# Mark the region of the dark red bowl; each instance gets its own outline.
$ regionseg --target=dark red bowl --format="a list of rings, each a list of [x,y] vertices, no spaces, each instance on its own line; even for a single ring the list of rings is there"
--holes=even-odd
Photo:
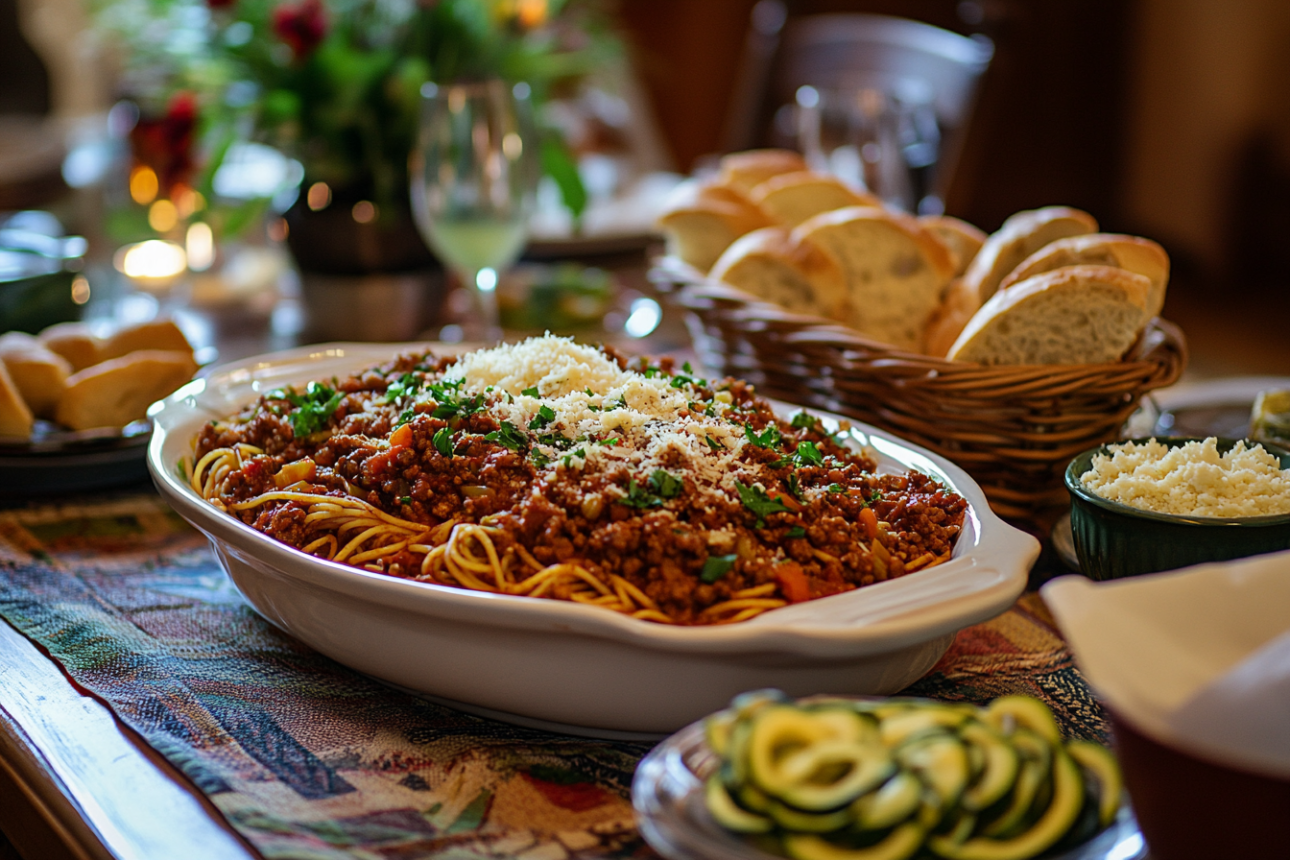
[[[1267,860],[1290,857],[1290,782],[1242,771],[1173,749],[1145,736],[1116,714],[1111,714],[1114,744],[1132,806],[1153,860]]]

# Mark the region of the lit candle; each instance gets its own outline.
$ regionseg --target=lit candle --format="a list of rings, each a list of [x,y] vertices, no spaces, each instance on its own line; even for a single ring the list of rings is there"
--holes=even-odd
[[[187,258],[184,248],[179,244],[164,240],[149,240],[122,247],[113,258],[115,268],[143,289],[153,291],[166,290],[187,268]]]

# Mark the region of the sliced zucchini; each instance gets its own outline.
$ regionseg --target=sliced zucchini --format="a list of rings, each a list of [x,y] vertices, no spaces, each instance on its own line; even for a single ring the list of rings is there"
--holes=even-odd
[[[961,709],[952,707],[927,706],[920,708],[909,708],[892,714],[882,719],[880,730],[883,742],[892,748],[932,729],[956,729],[971,718],[972,714]]]
[[[1062,839],[1079,817],[1083,805],[1084,787],[1080,769],[1064,749],[1057,748],[1053,756],[1053,798],[1046,810],[1030,827],[1015,837],[997,840],[982,835],[957,844],[946,836],[932,836],[927,843],[928,847],[939,856],[951,860],[1025,860],[1040,854]]]
[[[1016,781],[1019,767],[1019,757],[1014,747],[988,726],[978,721],[970,721],[960,729],[960,736],[967,745],[970,760],[974,755],[982,760],[982,767],[962,796],[961,803],[966,810],[976,812],[986,809],[1002,798],[1011,790]]]
[[[886,781],[897,768],[887,749],[879,744],[864,745],[842,741],[826,741],[813,745],[786,758],[778,772],[785,782],[778,795],[784,802],[807,811],[827,811],[847,805]]]
[[[1089,741],[1075,740],[1067,743],[1066,750],[1084,772],[1085,779],[1093,783],[1098,799],[1098,820],[1100,827],[1106,827],[1114,820],[1120,807],[1123,784],[1121,773],[1114,755],[1106,746]]]
[[[1021,765],[1012,791],[1006,803],[998,813],[983,821],[980,833],[993,838],[1002,838],[1014,835],[1024,829],[1036,804],[1036,799],[1050,782],[1052,754],[1052,748],[1043,739],[1026,729],[1018,729],[1011,740],[1021,758]]]
[[[940,835],[954,843],[961,843],[967,840],[973,833],[977,820],[976,816],[961,809],[946,820],[939,829]]]
[[[738,717],[737,713],[732,710],[726,710],[711,715],[704,720],[703,724],[705,740],[710,750],[716,755],[723,758],[728,757],[730,736]]]
[[[880,830],[895,826],[912,816],[919,808],[925,788],[919,779],[907,770],[900,770],[881,787],[857,799],[851,806],[855,828],[862,830]]]
[[[814,813],[798,810],[772,799],[769,804],[768,813],[775,823],[786,831],[810,833],[827,833],[843,829],[851,820],[850,810],[845,808],[823,813]]]
[[[734,791],[733,796],[741,807],[756,813],[767,814],[770,808],[771,800],[764,792],[752,785],[744,784]]]
[[[988,723],[1006,737],[1011,736],[1016,727],[1025,728],[1036,733],[1050,743],[1056,745],[1062,742],[1061,732],[1048,706],[1039,700],[1028,696],[1013,695],[996,698],[986,709],[985,718]]]
[[[807,712],[815,720],[827,728],[834,739],[860,744],[878,743],[880,739],[877,720],[871,715],[859,713],[853,709],[832,706],[811,709]]]
[[[731,831],[742,833],[767,833],[773,828],[773,823],[769,818],[742,809],[733,801],[719,777],[715,775],[708,779],[705,785],[705,803],[708,810],[718,824]]]
[[[953,808],[967,786],[969,779],[969,769],[966,751],[963,742],[954,734],[940,733],[921,737],[902,746],[896,752],[897,759],[905,767],[912,771],[936,794],[944,811]]]
[[[748,780],[748,749],[752,728],[748,720],[739,719],[733,724],[727,743],[727,752],[724,758],[728,767],[727,786],[732,788],[745,784]]]
[[[785,851],[792,860],[906,860],[914,855],[922,845],[925,833],[922,827],[911,821],[894,828],[889,835],[873,845],[857,848],[840,845],[811,834],[786,834],[782,840]]]
[[[817,743],[836,739],[839,733],[857,736],[863,734],[866,724],[859,715],[836,712],[822,719],[800,709],[781,705],[773,705],[760,711],[753,717],[747,746],[748,778],[771,795],[778,795],[792,782],[780,772],[784,762],[795,754]]]
[[[739,719],[749,719],[758,711],[766,706],[776,704],[787,704],[792,701],[783,691],[773,688],[766,688],[747,692],[738,695],[732,700],[730,708]]]

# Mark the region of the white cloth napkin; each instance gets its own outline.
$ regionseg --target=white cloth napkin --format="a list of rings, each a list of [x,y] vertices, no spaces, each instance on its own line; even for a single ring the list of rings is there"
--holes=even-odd
[[[1099,583],[1077,576],[1064,576],[1045,585],[1040,592],[1058,622],[1083,673],[1104,702],[1140,730],[1160,742],[1249,771],[1290,780],[1290,551],[1229,562],[1201,565],[1179,571]]]

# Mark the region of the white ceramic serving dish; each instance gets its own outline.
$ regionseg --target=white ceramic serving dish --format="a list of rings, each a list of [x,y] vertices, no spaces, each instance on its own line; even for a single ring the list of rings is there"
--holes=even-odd
[[[874,449],[883,470],[922,470],[966,497],[971,506],[951,562],[847,593],[778,609],[746,622],[720,627],[670,627],[571,602],[489,594],[389,577],[312,557],[273,539],[208,505],[177,476],[176,464],[192,451],[192,441],[204,422],[231,414],[273,387],[342,375],[385,361],[412,345],[333,344],[288,351],[233,363],[185,386],[149,411],[156,427],[147,458],[155,483],[172,508],[208,536],[215,552],[244,597],[267,620],[338,662],[398,686],[515,721],[572,727],[592,734],[665,734],[725,705],[737,692],[774,686],[796,696],[819,693],[884,694],[898,691],[927,672],[948,648],[956,630],[1000,614],[1021,594],[1040,547],[1034,538],[1001,522],[990,510],[981,490],[962,470],[938,456],[863,425],[854,430],[856,441]],[[823,414],[827,426],[838,420]]]

